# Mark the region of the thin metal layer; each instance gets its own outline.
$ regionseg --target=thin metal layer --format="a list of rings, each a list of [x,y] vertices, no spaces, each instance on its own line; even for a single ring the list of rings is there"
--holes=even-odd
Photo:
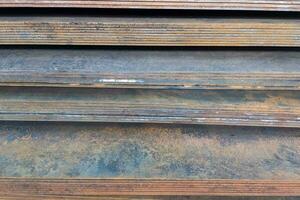
[[[56,17],[37,16],[29,17],[24,16],[14,17],[1,17],[0,18],[0,44],[13,45],[92,45],[161,46],[261,46],[300,47],[300,23],[299,19],[272,19],[268,18],[264,19],[244,18],[194,18],[184,17],[180,18],[144,17]]]
[[[254,50],[250,51],[240,50],[179,50],[169,49],[165,50],[125,49],[43,49],[31,48],[22,49],[0,49],[0,86],[26,86],[49,87],[80,87],[103,88],[145,88],[176,89],[228,89],[251,90],[300,90],[300,71],[299,67],[300,59],[300,52],[294,50],[278,51],[272,51],[268,50],[262,51]]]
[[[269,126],[274,127],[300,127],[300,121],[299,117],[300,113],[300,93],[296,91],[252,91],[230,90],[159,90],[127,89],[101,89],[79,88],[54,88],[2,87],[0,90],[0,120],[39,121],[74,121],[97,122],[129,122],[154,123],[208,124],[223,125]]]
[[[26,197],[39,195],[52,196],[60,196],[61,198],[70,196],[81,197],[92,197],[112,195],[112,196],[121,195],[138,195],[142,196],[149,195],[176,195],[207,196],[211,195],[216,196],[300,196],[300,181],[261,181],[239,180],[200,180],[196,181],[176,180],[127,180],[121,179],[117,180],[77,179],[4,179],[0,179],[0,195],[3,196],[17,195]]]

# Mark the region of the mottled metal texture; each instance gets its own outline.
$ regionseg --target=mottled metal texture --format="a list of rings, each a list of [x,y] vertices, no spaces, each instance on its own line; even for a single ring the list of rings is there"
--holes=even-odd
[[[89,0],[91,1],[83,0],[57,0],[53,1],[49,0],[0,0],[0,7],[60,7],[83,8],[122,8],[157,9],[182,9],[205,10],[250,10],[273,11],[300,11],[300,4],[298,0],[231,0],[179,0],[175,1],[165,0],[121,0]]]
[[[12,48],[0,49],[0,85],[7,86],[78,87],[113,88],[139,88],[190,89],[231,89],[254,90],[300,90],[300,71],[299,67],[300,59],[300,52],[296,50],[277,51],[243,50],[203,50],[199,49],[191,50],[178,50],[170,49],[166,50],[124,49],[56,49],[34,48],[30,48],[16,49]]]
[[[39,199],[78,198],[94,199],[104,195],[103,199],[139,199],[140,197],[118,197],[118,195],[140,195],[144,198],[166,200],[171,198],[156,195],[185,195],[179,199],[199,199],[188,195],[247,196],[300,196],[300,129],[283,127],[300,127],[299,50],[257,51],[175,51],[86,50],[0,49],[0,86],[0,126],[0,198],[15,199]],[[295,17],[276,18],[214,17],[209,18],[184,16],[178,17],[130,17],[30,16],[8,17],[1,15],[0,20],[0,45],[108,45],[141,46],[213,46],[300,47],[300,20]],[[219,0],[189,1],[142,0],[138,2],[120,1],[75,1],[70,0],[44,1],[8,1],[2,0],[0,7],[50,7],[156,8],[238,10],[261,10],[300,11],[299,2],[273,1],[231,1],[221,4]],[[44,122],[7,122],[3,121],[48,121]],[[209,89],[205,90],[176,90],[172,89]],[[182,124],[206,124],[200,126]],[[94,89],[82,87],[106,88]]]
[[[0,90],[0,120],[7,120],[36,121],[74,121],[97,122],[129,122],[152,123],[206,124],[229,125],[239,125],[283,127],[299,127],[299,110],[300,100],[298,91],[254,91],[232,90],[175,90],[109,89],[73,88],[2,87]]]
[[[298,18],[279,19],[269,18],[205,18],[175,17],[171,18],[153,17],[65,17],[47,17],[43,16],[33,17],[2,17],[0,19],[0,44],[14,45],[28,45],[32,44],[37,45],[116,45],[135,46],[275,46],[296,47],[300,47],[300,22]]]
[[[115,124],[83,123],[28,123],[14,122],[7,123],[1,122],[0,131],[0,177],[28,177],[51,178],[147,178],[178,179],[212,179],[295,180],[300,180],[300,129],[294,129],[241,127],[169,125]]]

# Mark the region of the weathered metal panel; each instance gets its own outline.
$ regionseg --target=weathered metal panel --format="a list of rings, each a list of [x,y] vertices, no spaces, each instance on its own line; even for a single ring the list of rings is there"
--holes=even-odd
[[[0,177],[7,177],[71,178],[133,178],[188,179],[192,180],[207,179],[223,179],[280,180],[300,180],[300,129],[239,127],[175,125],[141,124],[110,124],[88,123],[66,123],[0,122]]]
[[[254,91],[232,90],[175,90],[109,89],[71,88],[2,87],[0,90],[0,120],[7,120],[36,121],[78,121],[101,122],[130,122],[153,123],[209,124],[228,125],[272,126],[277,127],[299,127],[299,110],[300,100],[298,91]]]
[[[43,16],[33,17],[2,17],[0,19],[0,44],[4,44],[65,45],[110,45],[153,46],[287,46],[300,47],[300,22],[298,18],[279,19],[265,18],[261,19],[257,18],[194,18],[184,17],[180,18],[144,17],[47,17]]]
[[[296,50],[281,50],[273,51],[267,50],[263,51],[253,50],[206,50],[202,49],[186,50],[179,50],[169,49],[165,50],[125,49],[56,49],[32,48],[6,48],[0,49],[0,85],[8,86],[83,87],[110,88],[114,87],[119,88],[162,88],[169,89],[173,88],[180,89],[222,89],[263,90],[300,90],[300,71],[299,67],[300,59],[300,52]]]
[[[7,86],[0,88],[0,170],[0,196],[12,199],[29,198],[94,198],[105,195],[117,195],[109,199],[135,199],[140,197],[116,197],[120,195],[168,195],[265,196],[300,196],[300,151],[299,128],[264,128],[258,126],[281,127],[300,127],[299,64],[298,50],[261,52],[257,51],[169,51],[79,50],[1,50],[0,58],[0,86]],[[158,17],[112,17],[36,16],[8,17],[1,15],[0,20],[0,44],[15,45],[101,45],[166,46],[272,46],[299,47],[300,21],[297,17],[284,19],[268,18],[221,17],[199,18],[186,16],[169,18]],[[26,1],[1,2],[0,7],[12,6],[43,7],[52,3],[53,7],[61,7],[62,3],[67,3],[62,7],[103,7],[118,8],[122,7],[139,8],[157,8],[271,10],[298,10],[300,4],[293,2],[287,6],[283,1],[228,2],[221,7],[220,1],[192,2],[141,1],[133,7],[133,2],[122,1],[76,1]],[[222,126],[146,124],[145,123],[209,124],[216,125],[237,125],[241,127]],[[102,87],[147,88],[147,90],[137,89],[92,89],[83,87]],[[142,124],[83,123],[78,122],[142,122]],[[173,90],[174,88],[187,89],[216,89],[212,90]],[[49,121],[45,122],[7,122],[3,121]],[[167,199],[170,197],[149,197],[149,199]],[[55,86],[64,88],[43,88],[39,86]],[[36,86],[40,87],[16,87],[12,86]]]

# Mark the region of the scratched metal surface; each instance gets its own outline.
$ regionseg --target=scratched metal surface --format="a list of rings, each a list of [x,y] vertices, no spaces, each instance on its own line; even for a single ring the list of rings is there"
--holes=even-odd
[[[79,87],[114,88],[162,88],[167,89],[171,88],[182,89],[239,89],[248,90],[252,89],[257,90],[300,90],[300,73],[299,68],[300,58],[299,51],[295,50],[279,51],[274,51],[267,50],[263,51],[227,50],[178,50],[170,49],[166,50],[124,49],[61,49],[39,49],[35,48],[15,49],[13,47],[8,49],[0,49],[0,85],[5,86]]]
[[[253,126],[294,127],[299,127],[300,103],[300,93],[297,91],[255,91],[233,90],[165,90],[121,89],[62,88],[13,87],[12,87],[0,87],[0,120],[7,120],[34,121],[74,121],[97,122],[129,122],[152,123],[207,124]]]
[[[300,129],[239,127],[170,125],[114,124],[88,123],[65,123],[1,122],[0,127],[0,177],[38,177],[42,178],[57,177],[68,177],[117,178],[144,178],[193,179],[281,179],[300,180]]]

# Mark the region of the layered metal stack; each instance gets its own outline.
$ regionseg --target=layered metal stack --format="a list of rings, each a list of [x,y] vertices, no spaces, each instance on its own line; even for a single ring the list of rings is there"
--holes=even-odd
[[[0,0],[0,181],[0,199],[59,199],[160,200],[273,199],[298,199],[300,195],[300,53],[300,0],[138,0]]]

